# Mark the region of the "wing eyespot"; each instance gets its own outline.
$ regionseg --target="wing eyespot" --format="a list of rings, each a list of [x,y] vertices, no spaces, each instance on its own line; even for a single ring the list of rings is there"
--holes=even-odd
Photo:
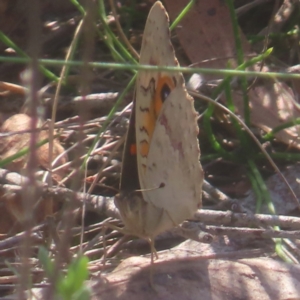
[[[163,103],[165,101],[170,94],[171,93],[171,89],[168,84],[164,83],[164,84],[161,89],[160,92],[160,97]]]

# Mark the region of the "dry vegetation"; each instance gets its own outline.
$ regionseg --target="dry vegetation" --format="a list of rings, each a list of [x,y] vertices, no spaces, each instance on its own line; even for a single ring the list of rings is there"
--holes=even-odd
[[[68,299],[61,286],[57,288],[69,266],[74,274],[80,273],[85,280],[85,261],[79,267],[71,261],[82,254],[89,258],[89,281],[94,299],[113,299],[118,297],[126,299],[210,299],[259,299],[299,299],[299,259],[300,223],[299,152],[299,76],[290,77],[286,75],[299,74],[299,4],[295,1],[239,0],[233,2],[240,30],[233,31],[234,22],[227,4],[232,1],[206,0],[198,1],[172,34],[172,40],[181,65],[210,69],[215,72],[204,71],[201,78],[185,74],[190,87],[209,97],[216,98],[244,121],[261,145],[257,144],[240,123],[223,109],[200,99],[194,101],[199,114],[201,158],[207,182],[204,187],[203,209],[195,217],[196,223],[187,224],[189,230],[176,229],[157,238],[156,246],[161,252],[154,270],[155,292],[148,286],[149,257],[145,262],[141,256],[150,252],[146,241],[125,237],[119,232],[109,230],[102,225],[106,222],[122,227],[112,198],[118,191],[122,159],[122,151],[130,113],[129,105],[133,97],[133,88],[129,85],[134,73],[132,69],[87,65],[91,62],[134,63],[136,53],[127,46],[121,49],[116,40],[125,45],[123,34],[132,48],[139,49],[145,20],[153,1],[82,1],[81,7],[68,0],[30,1],[0,0],[0,242],[0,299],[10,299],[11,295],[24,300],[24,292],[32,287],[45,288],[40,299],[53,299],[58,290],[62,299]],[[178,16],[188,1],[166,0],[164,3],[172,21]],[[247,66],[247,71],[257,72],[243,77],[234,72],[227,76],[221,69],[237,69],[243,72]],[[278,72],[277,76],[255,76],[259,73]],[[16,57],[32,58],[31,63],[18,61]],[[41,66],[36,62],[39,58],[51,60]],[[56,60],[76,62],[64,67]],[[90,298],[84,292],[78,299]],[[279,213],[283,218],[272,218]],[[199,228],[207,234],[198,234]],[[197,241],[184,241],[186,237]],[[123,261],[126,257],[139,256]]]

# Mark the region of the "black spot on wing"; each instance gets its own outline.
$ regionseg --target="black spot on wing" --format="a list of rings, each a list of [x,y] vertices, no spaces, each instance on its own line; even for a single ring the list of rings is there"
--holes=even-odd
[[[161,89],[160,94],[160,96],[163,103],[169,95],[170,95],[171,91],[170,87],[166,84],[165,83]]]

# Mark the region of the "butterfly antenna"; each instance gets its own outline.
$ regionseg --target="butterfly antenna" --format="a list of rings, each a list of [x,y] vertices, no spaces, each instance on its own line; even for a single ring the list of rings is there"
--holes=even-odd
[[[165,187],[165,183],[161,182],[163,183],[160,183],[160,185],[156,187],[145,189],[135,190],[136,192],[140,192],[151,191],[159,189]]]

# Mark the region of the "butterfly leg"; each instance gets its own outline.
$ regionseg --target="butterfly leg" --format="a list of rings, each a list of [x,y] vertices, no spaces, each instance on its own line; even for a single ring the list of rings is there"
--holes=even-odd
[[[154,270],[154,254],[157,260],[158,259],[158,255],[156,250],[155,247],[154,243],[154,239],[153,237],[149,237],[148,240],[150,247],[151,254],[150,269],[150,286],[155,290],[156,290],[155,287],[153,280]]]

